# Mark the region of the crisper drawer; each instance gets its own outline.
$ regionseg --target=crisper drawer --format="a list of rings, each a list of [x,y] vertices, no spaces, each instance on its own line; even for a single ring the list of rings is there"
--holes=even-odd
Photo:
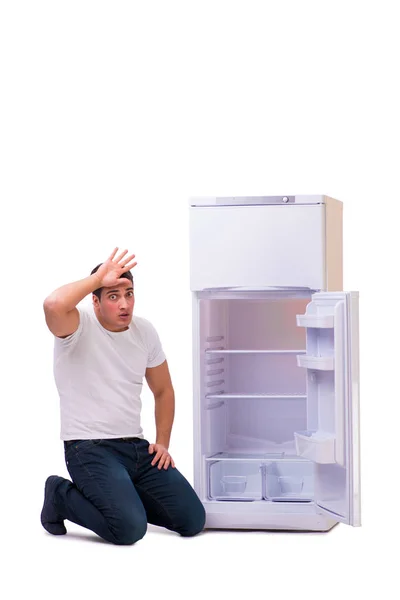
[[[245,461],[225,461],[221,460],[209,464],[209,498],[213,500],[247,501],[258,500],[262,500],[262,471],[261,464],[257,462]]]
[[[314,467],[312,463],[308,461],[295,461],[291,462],[276,462],[265,465],[265,485],[263,495],[264,499],[279,502],[291,502],[311,501],[314,495],[313,472]]]
[[[325,289],[326,280],[325,265],[325,208],[324,204],[304,205],[292,205],[190,207],[190,247],[191,291],[198,291],[219,288],[239,288],[262,289],[266,287],[283,287],[308,288],[316,290]]]

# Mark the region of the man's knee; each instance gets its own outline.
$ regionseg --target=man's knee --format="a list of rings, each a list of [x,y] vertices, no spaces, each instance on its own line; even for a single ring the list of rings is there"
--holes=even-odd
[[[206,517],[205,511],[202,504],[199,500],[198,503],[186,514],[184,519],[179,528],[178,533],[184,537],[188,537],[196,535],[204,529]]]
[[[134,523],[127,521],[121,523],[118,527],[113,528],[112,535],[112,542],[117,545],[131,545],[143,538],[146,533],[147,529],[147,521],[139,521]]]

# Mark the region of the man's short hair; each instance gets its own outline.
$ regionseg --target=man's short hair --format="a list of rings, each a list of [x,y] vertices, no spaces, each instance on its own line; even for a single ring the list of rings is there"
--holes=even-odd
[[[120,278],[125,278],[129,280],[133,283],[133,277],[131,271],[127,271],[120,276]],[[92,292],[94,293],[93,294],[97,296],[100,301],[101,297],[101,294],[103,287],[101,287]],[[91,275],[95,273],[96,273],[99,268],[103,263],[99,263],[91,272]]]

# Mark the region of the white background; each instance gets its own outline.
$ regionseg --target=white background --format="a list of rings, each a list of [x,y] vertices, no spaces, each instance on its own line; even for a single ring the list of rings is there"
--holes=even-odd
[[[398,436],[399,405],[398,302],[399,109],[398,60],[400,49],[395,2],[311,1],[293,2],[153,1],[145,2],[33,1],[5,0],[0,6],[0,93],[1,395],[1,498],[0,531],[5,571],[0,581],[7,598],[135,597],[182,598],[203,594],[210,598],[334,598],[368,594],[397,599],[399,587],[393,559],[398,553],[399,530],[396,515],[399,496]],[[118,245],[136,253],[136,312],[154,322],[168,358],[176,394],[176,417],[170,450],[183,474],[192,482],[191,296],[189,286],[188,231],[188,197],[207,195],[309,194],[328,194],[344,202],[344,290],[360,290],[361,366],[362,528],[340,525],[327,534],[210,531],[189,540],[151,526],[145,538],[134,546],[119,547],[101,542],[93,533],[67,522],[68,536],[50,537],[39,523],[45,477],[52,473],[67,476],[59,434],[58,399],[52,376],[52,337],[44,325],[42,299],[59,285],[84,277]],[[152,399],[147,389],[143,394],[145,434],[150,440],[154,431]]]

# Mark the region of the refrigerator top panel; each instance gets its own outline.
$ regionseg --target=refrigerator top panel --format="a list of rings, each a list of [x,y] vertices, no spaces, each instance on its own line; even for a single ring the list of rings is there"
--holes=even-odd
[[[325,253],[325,206],[320,204],[308,205],[290,204],[286,206],[268,205],[204,206],[190,208],[190,255],[191,289],[195,291],[226,288],[241,290],[258,290],[268,288],[308,288],[314,290],[325,290],[326,282]]]
[[[189,209],[190,221],[190,274],[192,291],[220,289],[250,290],[279,289],[342,290],[342,203],[327,196],[315,196],[288,196],[213,198],[192,199]]]
[[[325,204],[327,196],[323,195],[283,195],[279,196],[254,196],[232,197],[194,197],[189,199],[190,206],[245,206],[268,205],[302,204]]]

